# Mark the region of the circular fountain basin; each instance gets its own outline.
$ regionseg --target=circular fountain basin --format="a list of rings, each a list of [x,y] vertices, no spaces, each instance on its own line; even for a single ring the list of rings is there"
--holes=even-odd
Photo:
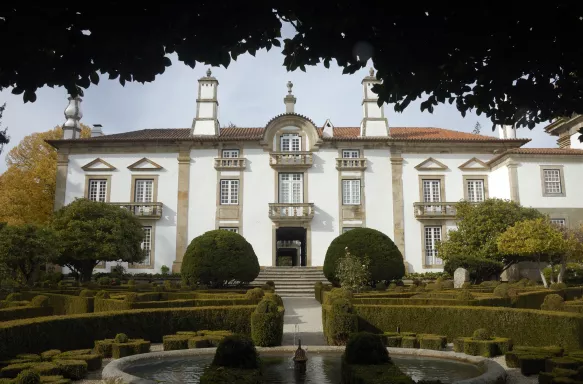
[[[198,384],[204,368],[210,364],[216,349],[210,348],[149,353],[131,356],[113,361],[106,366],[101,374],[103,378],[121,377],[126,382],[130,384],[173,383]],[[494,383],[506,376],[505,370],[495,362],[483,358],[448,352],[414,349],[389,348],[390,355],[394,363],[415,380],[439,380],[444,383],[483,384]],[[344,347],[308,347],[308,361],[305,373],[294,372],[292,357],[295,347],[277,347],[275,348],[258,348],[262,361],[265,382],[285,384],[303,383],[336,384],[340,382],[340,371],[341,357]]]

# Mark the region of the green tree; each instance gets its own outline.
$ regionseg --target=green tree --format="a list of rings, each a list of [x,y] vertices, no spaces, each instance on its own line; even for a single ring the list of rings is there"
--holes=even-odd
[[[567,263],[577,263],[583,261],[583,225],[573,229],[564,226],[556,225],[556,229],[561,233],[565,242],[565,252],[560,255],[560,267],[557,279],[557,282],[562,283],[565,277],[567,267]],[[551,265],[551,283],[553,283],[553,269]]]
[[[338,279],[341,287],[350,289],[351,290],[357,292],[370,281],[370,277],[369,266],[370,262],[368,258],[369,257],[361,258],[351,254],[347,248],[344,255],[338,262],[336,273]]]
[[[4,145],[9,143],[9,137],[7,134],[7,128],[1,129],[2,128],[1,124],[3,112],[4,112],[6,106],[5,102],[0,108],[0,153],[1,155]]]
[[[52,228],[56,230],[62,252],[56,263],[69,268],[79,274],[81,281],[90,281],[94,267],[100,262],[115,261],[134,263],[141,262],[145,256],[141,246],[144,237],[144,233],[140,220],[124,209],[105,203],[91,201],[84,199],[78,199],[57,211],[51,224]]]
[[[515,263],[516,259],[510,257],[504,253],[499,251],[496,238],[509,227],[520,221],[545,217],[544,215],[535,209],[522,207],[518,204],[512,201],[497,199],[488,199],[479,204],[463,201],[456,204],[457,229],[448,232],[448,238],[437,245],[439,255],[446,263],[450,260],[454,261],[457,258],[464,258],[476,260],[492,260],[504,263],[503,271]]]
[[[538,218],[536,219],[521,221],[510,227],[504,232],[498,236],[497,241],[499,252],[505,254],[507,258],[517,261],[534,261],[538,263],[541,278],[545,287],[549,287],[541,267],[541,263],[551,263],[554,258],[560,257],[567,252],[567,243],[563,237],[562,233],[546,218]]]
[[[43,264],[51,262],[57,258],[58,254],[57,240],[54,232],[50,229],[28,224],[16,226],[6,226],[0,230],[0,263],[13,272],[15,278],[25,284],[30,285],[34,282],[34,278],[38,275],[39,267]]]
[[[189,245],[184,255],[181,270],[182,279],[190,285],[202,284],[214,287],[220,287],[235,284],[248,283],[252,281],[258,276],[260,269],[259,262],[251,244],[247,242],[243,236],[233,232],[222,230],[211,230],[193,239]]]
[[[398,248],[390,238],[382,232],[369,228],[355,228],[336,237],[329,246],[326,253],[323,269],[324,274],[329,281],[336,285],[340,284],[337,274],[339,260],[345,256],[346,249],[348,249],[352,255],[359,258],[363,265],[365,260],[369,260],[368,268],[370,272],[370,277],[369,284],[373,286],[380,281],[388,281],[396,279],[401,279],[405,273],[405,268],[402,255]]]

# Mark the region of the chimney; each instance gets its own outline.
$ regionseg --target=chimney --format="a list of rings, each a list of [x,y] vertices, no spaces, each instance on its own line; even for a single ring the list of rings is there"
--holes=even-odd
[[[499,138],[502,139],[516,139],[516,130],[513,125],[501,125],[498,127],[499,133]]]
[[[62,128],[63,130],[63,139],[76,139],[80,138],[81,128],[80,124],[80,120],[83,116],[81,109],[81,104],[82,98],[78,97],[68,97],[69,104],[65,110],[64,113],[66,120]]]
[[[286,107],[286,113],[294,113],[294,107],[296,102],[296,98],[294,97],[292,93],[293,83],[290,81],[288,81],[287,86],[288,90],[288,94],[284,99],[284,103]]]
[[[379,84],[382,82],[376,78],[373,68],[370,68],[369,75],[362,80],[363,92],[363,99],[362,103],[363,109],[363,116],[360,133],[361,136],[381,136],[389,137],[389,128],[387,118],[385,117],[383,107],[379,107],[377,103],[378,99],[378,95],[372,91],[373,84]]]
[[[91,137],[97,137],[104,136],[102,129],[102,125],[100,124],[93,124],[93,126],[91,130]]]
[[[327,119],[323,127],[323,136],[326,137],[333,137],[333,129],[334,127],[330,120],[331,119]]]
[[[210,68],[206,71],[206,75],[198,80],[198,92],[196,116],[193,121],[191,135],[219,135],[218,108],[219,103],[217,98],[218,80],[214,77],[212,75]]]

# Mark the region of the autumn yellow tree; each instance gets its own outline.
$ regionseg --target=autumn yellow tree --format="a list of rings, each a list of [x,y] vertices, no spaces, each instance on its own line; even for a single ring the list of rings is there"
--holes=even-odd
[[[58,126],[50,131],[32,134],[27,136],[7,154],[6,161],[8,168],[4,174],[0,175],[0,222],[5,222],[10,225],[31,224],[46,224],[52,216],[56,184],[56,177],[57,151],[45,141],[63,138],[62,127]],[[90,128],[82,125],[81,137],[90,137]]]

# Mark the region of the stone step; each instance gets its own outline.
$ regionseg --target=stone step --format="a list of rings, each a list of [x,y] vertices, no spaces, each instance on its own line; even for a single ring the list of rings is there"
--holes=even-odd
[[[312,274],[314,275],[308,274],[260,274],[256,277],[262,279],[279,278],[283,279],[288,278],[307,278],[320,279],[325,278],[325,276],[321,274]]]
[[[278,295],[283,298],[291,298],[289,297],[298,298],[314,298],[314,294],[313,293],[309,294],[305,293],[283,293]]]
[[[289,286],[291,287],[298,286],[314,288],[315,282],[309,281],[296,281],[280,280],[282,281],[274,282],[276,287],[280,287]],[[256,286],[261,286],[265,284],[261,282],[254,282],[250,284]]]

